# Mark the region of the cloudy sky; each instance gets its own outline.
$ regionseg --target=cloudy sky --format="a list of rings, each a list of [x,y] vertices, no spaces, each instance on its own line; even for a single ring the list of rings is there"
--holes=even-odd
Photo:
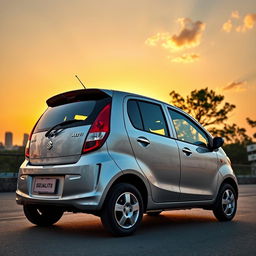
[[[109,88],[134,92],[169,102],[169,92],[175,90],[185,96],[192,90],[207,87],[225,95],[225,100],[238,106],[230,117],[230,122],[234,122],[247,128],[245,117],[256,118],[256,0],[176,0],[131,0],[127,1],[119,0],[98,1],[74,0],[0,0],[0,75],[1,79],[0,88],[1,99],[0,104],[0,141],[3,141],[5,131],[14,131],[14,142],[20,144],[24,132],[29,133],[35,121],[46,107],[45,100],[56,93],[81,88],[73,75],[78,74],[88,87]]]

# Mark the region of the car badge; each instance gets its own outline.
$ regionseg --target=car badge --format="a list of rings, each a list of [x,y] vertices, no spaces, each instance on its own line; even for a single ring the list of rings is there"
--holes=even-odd
[[[49,151],[53,146],[53,142],[50,140],[49,140],[46,146]]]
[[[85,134],[81,132],[79,133],[74,133],[70,136],[73,137],[80,137],[84,135]]]

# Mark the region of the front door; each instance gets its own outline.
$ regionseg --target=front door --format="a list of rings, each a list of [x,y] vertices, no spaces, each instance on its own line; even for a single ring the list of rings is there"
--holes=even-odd
[[[177,136],[177,141],[181,162],[181,178],[180,182],[181,198],[182,201],[186,201],[209,200],[213,198],[216,190],[217,181],[218,177],[217,158],[216,152],[212,151],[208,148],[209,142],[209,135],[195,122],[186,115],[178,111],[168,108]]]

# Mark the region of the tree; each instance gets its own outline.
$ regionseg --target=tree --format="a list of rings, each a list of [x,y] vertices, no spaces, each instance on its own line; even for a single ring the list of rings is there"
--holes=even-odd
[[[232,164],[249,164],[248,159],[248,154],[245,145],[240,143],[231,143],[223,145],[223,148],[228,156],[231,160]]]
[[[195,119],[205,127],[215,125],[221,124],[228,119],[228,115],[235,107],[235,105],[225,102],[223,106],[220,106],[224,99],[224,95],[217,95],[213,90],[209,90],[208,88],[197,90],[193,90],[185,99],[179,94],[174,91],[171,92],[170,95],[172,98],[171,103],[176,106],[188,113],[192,115]]]
[[[249,125],[254,128],[256,127],[256,121],[252,120],[249,118],[246,119]]]
[[[250,143],[251,142],[251,138],[246,134],[246,130],[247,129],[238,127],[238,125],[234,124],[231,125],[225,124],[224,125],[221,129],[217,129],[214,127],[210,129],[211,134],[214,136],[220,136],[224,138],[225,138],[226,142],[230,144],[237,144],[246,145]]]
[[[250,119],[251,118],[248,118],[246,119],[248,124],[253,128],[256,128],[256,119],[255,121]],[[254,132],[253,137],[256,138],[256,133],[255,134]]]
[[[206,86],[206,88],[198,90],[194,90],[185,98],[175,91],[171,91],[170,95],[171,97],[171,102],[174,106],[178,107],[191,115],[200,123],[205,127],[215,136],[220,136],[225,138],[228,143],[234,143],[247,144],[251,142],[251,138],[246,134],[246,129],[240,127],[235,124],[229,125],[224,122],[228,119],[228,115],[235,107],[235,105],[225,102],[224,104],[224,96],[217,94],[214,90],[209,90]],[[256,126],[255,121],[250,120],[249,122]]]

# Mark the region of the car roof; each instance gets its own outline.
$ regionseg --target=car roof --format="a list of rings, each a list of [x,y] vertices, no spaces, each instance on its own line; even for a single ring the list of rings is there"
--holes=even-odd
[[[108,96],[112,97],[113,96],[117,94],[124,96],[122,97],[129,96],[138,97],[142,98],[146,100],[151,100],[159,103],[164,104],[183,112],[186,114],[188,114],[179,108],[168,103],[157,99],[142,95],[135,93],[117,90],[107,89],[93,88],[89,88],[87,89],[82,89],[69,91],[55,95],[48,99],[47,100],[46,102],[48,106],[53,106],[61,101],[62,102],[64,97],[70,97],[70,95],[72,95],[71,97],[79,95],[83,95],[90,94],[90,96],[93,96],[97,94],[101,96],[101,97]]]
[[[166,102],[142,95],[134,93],[123,91],[109,89],[91,88],[87,88],[89,89],[84,89],[69,91],[56,95],[50,98],[46,101],[48,106],[54,106],[55,104],[59,104],[59,101],[63,102],[63,97],[72,95],[71,97],[73,97],[73,95],[84,95],[89,94],[88,96],[93,96],[97,95],[97,97],[112,97],[117,94],[118,95],[125,97],[126,96],[138,97],[141,99],[149,100],[163,104],[169,106],[173,109],[175,109],[180,112],[181,112],[200,125],[207,134],[211,136],[211,135],[197,120],[187,113],[181,109],[177,107]]]

